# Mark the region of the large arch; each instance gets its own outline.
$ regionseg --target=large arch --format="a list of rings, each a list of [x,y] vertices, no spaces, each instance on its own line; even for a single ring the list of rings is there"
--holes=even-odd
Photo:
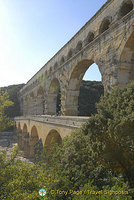
[[[134,80],[134,30],[132,33],[126,42],[126,43],[121,54],[120,61],[120,66],[118,70],[118,83],[120,87],[122,87],[127,84],[132,80]]]
[[[37,105],[37,109],[36,113],[37,115],[41,115],[44,114],[44,91],[42,86],[40,86],[37,92],[37,100],[36,105],[37,103],[36,107]]]
[[[31,130],[30,139],[30,157],[34,157],[35,155],[35,145],[38,143],[39,139],[38,132],[36,126],[33,126]]]
[[[52,147],[56,144],[60,145],[62,143],[62,139],[60,135],[57,130],[53,129],[48,133],[48,134],[45,141],[45,145],[48,152],[49,151],[53,150]]]
[[[95,61],[91,60],[86,59],[81,61],[73,68],[73,70],[71,74],[67,90],[66,96],[64,114],[67,115],[73,116],[74,114],[74,116],[78,115],[78,99],[80,88],[81,83],[84,75],[87,70],[94,62]]]
[[[57,105],[57,101],[59,105],[60,103],[60,84],[57,78],[54,78],[51,82],[49,89],[48,96],[48,114],[49,114],[53,115],[58,114],[56,113],[60,111],[60,107],[61,106]]]

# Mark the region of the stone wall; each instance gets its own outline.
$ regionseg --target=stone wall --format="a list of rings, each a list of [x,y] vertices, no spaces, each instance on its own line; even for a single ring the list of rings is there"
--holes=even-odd
[[[111,91],[112,88],[116,86],[122,87],[130,81],[134,79],[134,71],[133,69],[134,61],[133,57],[134,53],[134,9],[133,11],[134,0],[109,0],[102,7],[76,34],[66,45],[62,48],[36,73],[20,91],[19,95],[22,111],[22,115],[56,114],[56,103],[59,88],[61,91],[61,115],[77,115],[78,109],[78,100],[80,84],[86,71],[93,63],[97,64],[102,77],[102,81],[105,91]]]

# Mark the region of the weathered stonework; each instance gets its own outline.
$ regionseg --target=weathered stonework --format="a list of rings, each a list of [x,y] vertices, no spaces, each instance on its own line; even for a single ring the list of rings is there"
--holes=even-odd
[[[98,65],[102,78],[102,82],[106,92],[106,90],[110,91],[115,86],[122,86],[124,85],[134,78],[134,68],[133,70],[134,61],[133,57],[134,53],[134,12],[133,8],[134,0],[109,0],[80,30],[76,35],[47,62],[28,82],[21,90],[19,94],[21,105],[22,115],[51,114],[56,114],[56,100],[58,88],[61,90],[61,111],[62,115],[77,115],[77,110],[79,90],[81,81],[86,71],[92,63],[96,63]]]
[[[45,145],[49,148],[51,148],[53,140],[59,144],[63,141],[62,140],[65,136],[69,136],[74,129],[78,128],[84,123],[88,120],[88,117],[70,117],[62,116],[56,117],[58,116],[52,116],[47,115],[43,116],[31,116],[23,117],[25,116],[15,118],[17,131],[18,137],[18,144],[21,150],[24,150],[24,155],[27,157],[34,157],[35,146],[39,145],[39,149],[40,149]]]
[[[31,130],[38,120],[29,121],[27,116],[36,115],[56,115],[56,107],[58,91],[61,90],[61,116],[73,116],[77,115],[78,107],[78,100],[80,84],[86,71],[93,63],[97,64],[101,74],[103,86],[105,91],[110,91],[114,86],[122,87],[132,80],[134,80],[134,8],[133,10],[134,0],[108,0],[96,14],[82,27],[70,41],[66,44],[35,74],[19,92],[19,96],[21,104],[21,111],[25,119],[16,119],[18,124],[20,121],[22,133],[23,134],[18,136],[24,138],[24,120],[28,128],[30,122],[30,128],[25,132],[29,133],[29,139],[31,147],[30,154],[32,158],[33,154],[33,147],[37,141],[41,138],[47,137],[46,132],[49,134],[50,129],[45,125],[49,131],[40,131],[42,126],[40,122],[36,126],[33,131]],[[32,132],[35,132],[41,133],[41,136],[31,136]],[[26,143],[27,145],[27,138],[25,138],[25,142],[19,143],[23,149]],[[67,131],[67,126],[66,129],[62,130],[61,138]],[[58,129],[55,134],[60,134]],[[51,134],[52,135],[54,134],[52,130]],[[43,138],[43,145],[45,141]],[[36,133],[32,134],[36,135]]]

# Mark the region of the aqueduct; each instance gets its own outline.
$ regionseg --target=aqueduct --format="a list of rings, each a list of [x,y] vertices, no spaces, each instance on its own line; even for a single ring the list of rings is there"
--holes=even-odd
[[[70,134],[71,130],[79,126],[87,120],[87,118],[77,117],[78,105],[78,100],[80,84],[87,69],[94,63],[98,65],[102,78],[102,82],[105,91],[110,91],[114,86],[122,87],[134,79],[134,4],[134,0],[108,0],[97,13],[75,34],[73,38],[69,41],[44,65],[27,83],[19,92],[19,96],[21,107],[21,111],[22,117],[15,118],[20,137],[19,145],[26,150],[23,151],[29,152],[30,156],[32,157],[34,153],[34,146],[40,141],[43,145],[50,142],[50,138],[54,137],[54,141],[61,142],[62,138]],[[56,114],[57,97],[60,91],[61,96],[60,99],[60,112],[63,117],[50,117]],[[70,124],[74,122],[75,125]]]

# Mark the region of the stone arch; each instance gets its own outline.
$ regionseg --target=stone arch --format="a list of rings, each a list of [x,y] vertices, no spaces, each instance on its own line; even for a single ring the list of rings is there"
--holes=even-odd
[[[68,88],[67,88],[65,100],[64,115],[68,115],[70,116],[74,115],[74,116],[78,114],[78,99],[80,87],[81,82],[84,75],[87,70],[94,62],[93,60],[91,60],[85,59],[81,61],[74,67],[72,72],[71,73],[69,80]]]
[[[134,80],[134,31],[133,31],[130,36],[126,42],[126,43],[122,51],[120,58],[120,67],[118,69],[118,83],[120,87],[122,87],[127,84],[132,80]]]
[[[47,150],[50,151],[51,151],[51,150],[55,143],[56,144],[60,145],[62,143],[62,139],[58,131],[54,129],[52,129],[48,134],[45,141],[45,145]]]
[[[77,44],[76,49],[76,53],[80,51],[82,48],[82,41],[79,41]]]
[[[122,4],[120,9],[119,12],[119,18],[118,16],[119,19],[123,17],[128,14],[132,9],[133,11],[133,2],[130,0],[125,0]]]
[[[94,39],[94,33],[93,32],[89,32],[85,42],[86,45],[93,41]]]
[[[44,114],[44,91],[42,86],[41,85],[38,89],[37,94],[37,112],[36,110],[37,115],[41,115]]]
[[[58,100],[57,98],[59,97],[60,89],[60,83],[58,79],[56,78],[54,78],[51,82],[49,87],[48,96],[48,114],[54,115],[57,114],[57,104]]]
[[[38,132],[36,126],[33,126],[31,130],[30,139],[30,157],[34,157],[35,153],[35,145],[38,143],[39,139]]]
[[[99,34],[102,34],[104,32],[108,29],[109,29],[110,24],[112,20],[111,21],[111,17],[105,17],[102,22],[99,29]]]
[[[62,56],[60,62],[61,66],[65,61],[65,60],[64,56]]]
[[[73,55],[73,51],[74,50],[70,49],[67,56],[67,59],[70,59]]]
[[[26,124],[23,125],[22,136],[22,142],[21,147],[23,150],[24,146],[24,138],[27,134],[28,133],[28,129]]]

